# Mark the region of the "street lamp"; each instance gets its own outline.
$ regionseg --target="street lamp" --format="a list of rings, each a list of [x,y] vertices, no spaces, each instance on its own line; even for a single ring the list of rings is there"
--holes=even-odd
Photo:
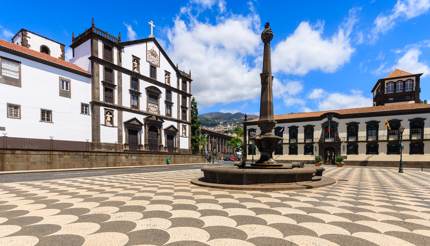
[[[403,173],[403,162],[402,158],[403,146],[403,141],[402,143],[403,136],[403,132],[405,128],[402,126],[400,126],[399,131],[399,136],[400,150],[400,154],[399,171],[397,172],[402,173]]]

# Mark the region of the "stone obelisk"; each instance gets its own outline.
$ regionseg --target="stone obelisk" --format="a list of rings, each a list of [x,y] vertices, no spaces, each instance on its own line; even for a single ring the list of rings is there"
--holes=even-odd
[[[273,100],[272,83],[273,79],[271,67],[271,52],[270,43],[273,38],[273,33],[269,23],[266,23],[263,31],[261,35],[261,38],[264,44],[263,65],[262,73],[260,74],[261,82],[260,114],[258,123],[261,133],[256,137],[255,141],[260,153],[260,159],[252,166],[260,168],[268,168],[280,166],[282,164],[277,164],[273,157],[273,153],[276,146],[283,138],[273,135],[273,130],[276,124],[276,122],[273,117]]]

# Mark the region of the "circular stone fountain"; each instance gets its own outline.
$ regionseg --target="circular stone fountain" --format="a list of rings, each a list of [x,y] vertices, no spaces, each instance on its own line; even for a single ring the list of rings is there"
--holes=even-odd
[[[282,141],[282,137],[275,136],[273,132],[276,122],[273,118],[273,101],[272,82],[273,78],[271,68],[270,42],[273,37],[273,33],[268,22],[265,27],[261,35],[261,38],[264,44],[263,63],[262,73],[260,74],[261,82],[260,116],[257,122],[261,132],[254,140],[260,153],[260,159],[255,163],[250,165],[234,166],[229,167],[221,166],[205,167],[201,169],[205,177],[192,180],[192,184],[217,188],[241,189],[262,190],[297,189],[303,189],[319,187],[335,183],[334,179],[321,176],[325,168],[319,167],[306,167],[302,164],[285,164],[277,163],[273,158],[273,152],[279,142]]]

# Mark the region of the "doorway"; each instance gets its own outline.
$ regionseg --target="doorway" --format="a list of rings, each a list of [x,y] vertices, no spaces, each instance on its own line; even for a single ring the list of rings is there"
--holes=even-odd
[[[327,164],[335,164],[336,153],[335,148],[331,147],[326,147],[324,151],[324,163]]]
[[[139,131],[132,129],[128,129],[128,142],[129,150],[135,151],[139,149]]]
[[[148,130],[148,146],[150,151],[159,151],[159,139],[158,128],[154,126],[150,126]]]
[[[175,136],[171,134],[167,134],[166,137],[166,143],[167,151],[170,152],[174,152],[174,146]]]

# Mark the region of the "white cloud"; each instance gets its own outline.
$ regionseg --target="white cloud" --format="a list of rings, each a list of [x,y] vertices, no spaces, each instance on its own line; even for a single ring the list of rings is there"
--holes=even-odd
[[[283,72],[289,74],[300,75],[304,75],[313,70],[319,70],[325,72],[334,72],[341,66],[349,61],[354,49],[350,43],[350,35],[357,20],[356,15],[356,11],[352,9],[346,21],[339,27],[337,32],[332,36],[328,38],[323,38],[323,24],[313,25],[305,21],[301,22],[292,35],[287,38],[276,45],[273,54],[273,64],[275,72]]]
[[[0,38],[5,39],[11,39],[14,35],[14,33],[13,33],[8,29],[0,25]]]
[[[365,107],[372,106],[372,99],[364,96],[362,92],[357,90],[351,90],[351,93],[338,93],[340,92],[330,93],[324,92],[324,96],[319,102],[318,106],[319,110],[328,110],[339,109],[350,108]]]
[[[284,83],[279,80],[275,78],[273,82],[273,93],[275,97],[280,97],[288,95],[289,96],[293,96],[298,94],[303,91],[303,86],[302,82],[298,81],[288,81]]]
[[[130,24],[124,23],[125,26],[127,30],[127,39],[130,40],[136,40],[137,36],[137,34],[135,30],[134,30],[132,25]]]
[[[216,5],[221,13],[225,11],[226,7],[226,3],[225,0],[191,0],[190,3],[194,4],[203,9],[209,9]]]
[[[396,67],[397,68],[413,73],[423,73],[423,77],[430,75],[430,67],[424,63],[419,60],[421,53],[421,51],[417,48],[411,48],[404,53],[402,57],[399,58],[397,62],[392,68],[393,71]]]
[[[393,28],[397,21],[404,19],[408,20],[414,18],[423,14],[427,12],[430,8],[430,0],[398,0],[394,6],[389,13],[385,14],[381,14],[377,16],[377,17],[374,21],[374,27],[370,35],[371,40],[376,40],[380,34],[382,34]]]
[[[192,68],[193,80],[193,93],[201,105],[208,105],[253,99],[258,96],[260,91],[259,74],[259,70],[255,64],[256,54],[259,54],[260,46],[260,40],[255,23],[259,21],[258,17],[251,15],[247,16],[233,16],[222,20],[214,24],[206,23],[194,20],[189,23],[177,17],[174,26],[168,31],[169,47],[169,52],[179,64],[187,69]]]
[[[325,95],[325,91],[322,89],[320,88],[316,88],[318,89],[313,89],[309,95],[308,98],[313,100],[318,99],[319,99]]]

